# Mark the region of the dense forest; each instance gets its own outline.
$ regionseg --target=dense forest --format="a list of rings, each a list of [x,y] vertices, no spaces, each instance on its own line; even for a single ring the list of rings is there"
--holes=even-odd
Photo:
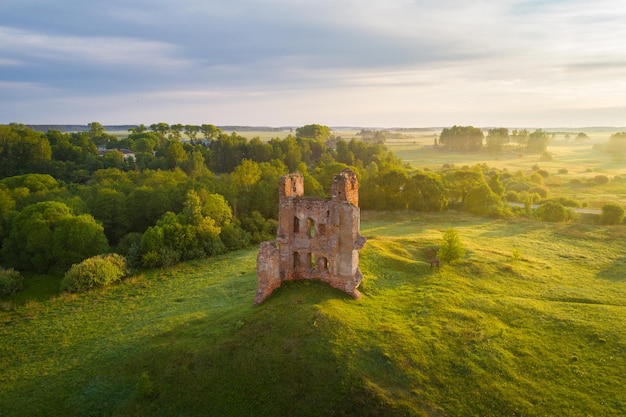
[[[360,184],[360,206],[366,210],[397,210],[440,211],[452,208],[482,215],[499,217],[531,214],[530,205],[540,202],[547,203],[536,213],[545,220],[556,221],[567,220],[577,202],[551,199],[543,181],[547,173],[539,169],[529,174],[497,171],[483,164],[470,167],[445,166],[437,172],[409,168],[386,148],[383,135],[374,133],[363,138],[347,141],[333,136],[329,127],[313,124],[296,129],[295,135],[263,141],[259,138],[247,139],[235,133],[228,134],[211,124],[198,126],[161,123],[130,128],[126,137],[121,138],[108,134],[100,123],[94,122],[85,131],[64,133],[56,130],[37,132],[23,125],[0,126],[0,265],[20,271],[33,271],[59,276],[86,259],[112,253],[124,256],[126,268],[151,268],[168,266],[183,260],[215,255],[275,237],[278,205],[277,184],[280,176],[298,170],[305,176],[305,196],[326,196],[334,174],[349,166],[358,173]],[[440,143],[452,150],[475,150],[483,146],[483,133],[474,127],[455,127],[442,131]],[[492,149],[511,137],[537,152],[545,152],[548,137],[542,130],[532,133],[493,129],[487,137],[487,148]],[[620,206],[606,216],[606,222],[622,222],[623,213]],[[512,208],[507,202],[523,203],[524,207]],[[527,142],[519,140],[522,132]]]

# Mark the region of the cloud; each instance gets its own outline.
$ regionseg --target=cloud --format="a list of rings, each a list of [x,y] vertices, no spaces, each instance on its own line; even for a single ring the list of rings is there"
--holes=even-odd
[[[538,110],[570,109],[584,101],[589,109],[618,108],[626,104],[626,86],[623,80],[626,40],[626,8],[620,0],[525,0],[479,1],[443,0],[181,0],[110,0],[104,5],[91,2],[28,0],[6,0],[0,7],[0,86],[6,106],[29,99],[30,106],[13,106],[12,114],[28,120],[29,114],[42,118],[63,113],[45,109],[55,102],[74,114],[90,114],[89,119],[98,120],[97,113],[136,119],[140,116],[168,119],[167,114],[178,114],[182,123],[184,118],[218,117],[237,124],[274,120],[325,119],[347,118],[341,124],[388,121],[396,125],[430,124],[423,116],[440,121],[474,117],[516,120],[515,114],[538,118]],[[108,111],[104,103],[122,108]],[[596,118],[602,110],[592,110],[589,115]],[[298,112],[311,112],[309,117],[298,116]]]

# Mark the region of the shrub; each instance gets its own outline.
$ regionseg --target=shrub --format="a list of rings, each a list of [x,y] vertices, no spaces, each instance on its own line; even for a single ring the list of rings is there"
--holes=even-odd
[[[441,261],[446,262],[451,262],[464,257],[466,252],[466,250],[461,241],[455,229],[449,228],[442,234],[443,240],[438,252],[438,257]]]
[[[600,222],[603,224],[620,224],[624,219],[625,215],[625,211],[623,207],[617,204],[609,203],[602,206],[602,212],[600,216]]]
[[[119,280],[125,276],[128,272],[125,258],[118,254],[107,254],[92,257],[72,266],[66,273],[61,282],[61,289],[66,291],[75,292],[85,291],[97,287],[105,286]]]
[[[0,296],[10,295],[15,293],[23,288],[23,278],[19,272],[12,269],[4,269],[0,268]]]
[[[604,175],[597,175],[591,180],[595,183],[599,185],[609,184],[609,180],[608,176]]]
[[[540,169],[535,172],[540,175],[544,178],[544,179],[549,177],[550,175],[548,171],[544,169]]]
[[[558,174],[568,174],[568,170],[566,168],[562,168],[558,170]]]
[[[143,254],[141,259],[143,268],[161,268],[171,266],[181,261],[181,253],[169,247],[165,246],[157,249],[149,251]]]
[[[570,215],[567,209],[561,204],[555,201],[550,201],[539,206],[536,210],[536,215],[538,219],[546,221],[555,222],[561,222],[566,221],[570,219]]]

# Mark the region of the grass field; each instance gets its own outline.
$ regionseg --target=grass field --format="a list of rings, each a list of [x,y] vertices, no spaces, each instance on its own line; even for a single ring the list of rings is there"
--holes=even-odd
[[[369,239],[360,256],[364,279],[359,302],[319,282],[295,282],[278,289],[263,305],[252,307],[256,287],[255,266],[256,248],[142,274],[110,288],[79,295],[44,296],[34,283],[17,299],[4,299],[0,305],[0,416],[251,416],[404,415],[425,416],[626,416],[626,259],[626,228],[573,224],[548,224],[529,221],[490,220],[458,214],[363,213],[362,232]],[[426,251],[440,242],[442,231],[453,226],[469,250],[465,260],[430,271]],[[27,301],[33,292],[39,301]]]

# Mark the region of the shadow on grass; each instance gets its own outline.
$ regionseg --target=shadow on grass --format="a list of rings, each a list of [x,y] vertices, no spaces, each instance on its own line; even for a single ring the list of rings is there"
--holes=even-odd
[[[612,265],[599,272],[596,277],[607,280],[614,282],[626,282],[626,257],[624,257],[615,261]]]

